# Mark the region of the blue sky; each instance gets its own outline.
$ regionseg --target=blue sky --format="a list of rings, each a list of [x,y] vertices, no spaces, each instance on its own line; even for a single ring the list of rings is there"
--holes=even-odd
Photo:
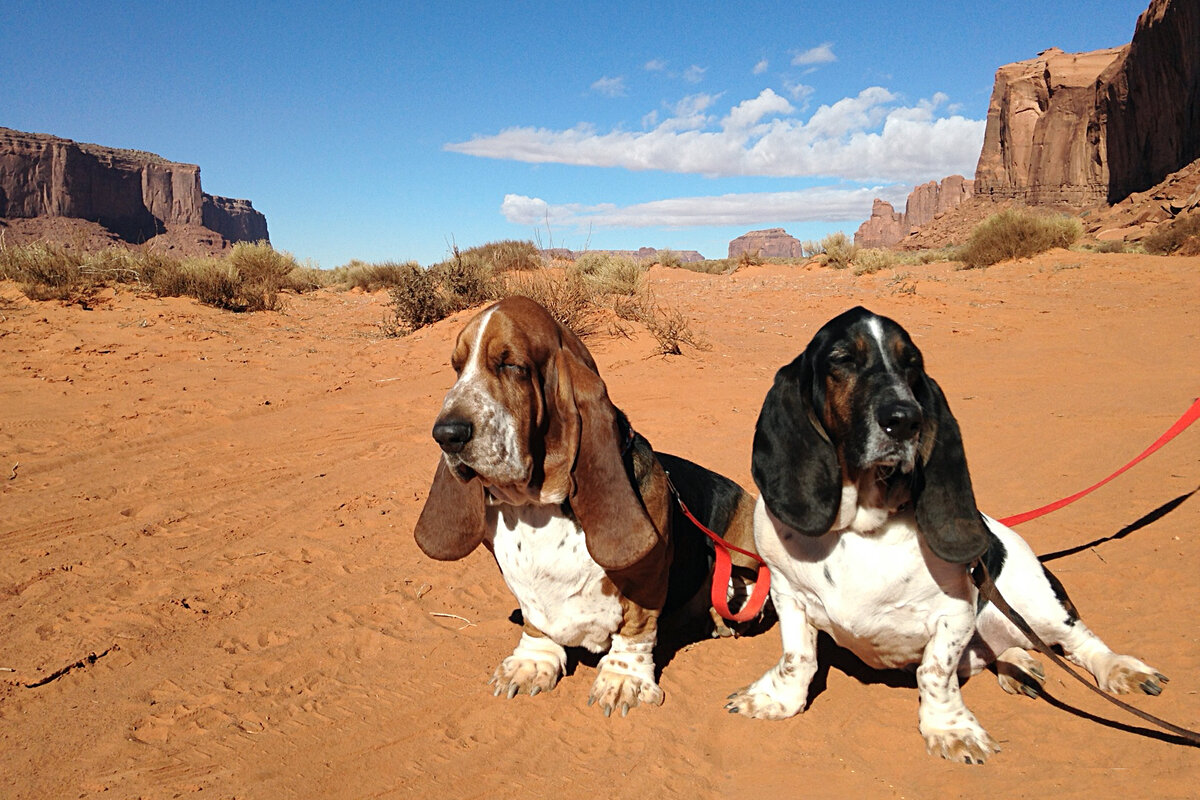
[[[1148,0],[1111,0],[914,3],[811,2],[553,3],[64,3],[6,0],[0,7],[0,125],[107,145],[145,150],[200,166],[205,191],[250,200],[266,214],[274,246],[329,268],[357,259],[437,262],[454,242],[462,248],[511,237],[578,249],[675,248],[723,258],[729,240],[753,228],[782,227],[803,240],[859,226],[876,195],[900,203],[914,184],[975,169],[995,69],[1054,45],[1070,52],[1125,44]]]

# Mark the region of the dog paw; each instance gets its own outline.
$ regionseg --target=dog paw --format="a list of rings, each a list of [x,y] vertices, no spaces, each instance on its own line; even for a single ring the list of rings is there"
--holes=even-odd
[[[999,684],[1004,691],[1010,694],[1021,694],[1035,699],[1040,697],[1045,680],[1045,671],[1043,665],[1024,650],[1015,647],[1007,650],[998,657],[995,664]]]
[[[1154,696],[1160,695],[1169,678],[1132,656],[1118,655],[1110,659],[1107,670],[1102,674],[1095,675],[1100,688],[1111,693],[1120,694],[1142,693]]]
[[[503,695],[510,699],[523,691],[531,696],[553,689],[564,671],[566,663],[565,649],[550,640],[523,634],[520,643],[511,655],[504,659],[496,669],[488,684],[494,688],[494,696]]]
[[[768,691],[756,688],[757,683],[730,694],[725,707],[729,713],[741,714],[756,719],[780,720],[789,718],[804,711],[804,702],[798,702],[792,697],[780,698]]]
[[[602,663],[596,679],[592,686],[587,705],[598,705],[607,718],[614,710],[618,710],[622,716],[626,716],[630,709],[642,704],[653,705],[661,705],[664,700],[664,692],[651,677],[635,674],[609,666],[608,668]]]
[[[944,730],[923,731],[927,752],[950,761],[969,764],[984,764],[990,755],[1000,751],[999,744],[978,725],[967,728]]]

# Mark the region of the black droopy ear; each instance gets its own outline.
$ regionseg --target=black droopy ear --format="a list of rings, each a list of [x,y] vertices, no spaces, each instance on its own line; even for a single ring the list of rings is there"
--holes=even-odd
[[[648,554],[660,540],[660,533],[655,527],[633,485],[624,463],[616,409],[611,403],[602,379],[590,365],[565,346],[556,356],[557,394],[561,399],[555,413],[566,416],[577,415],[577,424],[564,426],[576,432],[578,439],[571,476],[570,507],[584,532],[587,549],[598,565],[609,570],[620,570],[634,565]]]
[[[465,483],[453,475],[440,456],[428,497],[415,527],[414,536],[419,547],[427,555],[438,560],[457,560],[465,557],[481,543],[485,532],[484,490],[479,480],[474,478]]]
[[[814,368],[814,347],[811,343],[806,352],[779,370],[765,400],[757,422],[752,453],[752,475],[771,514],[788,526],[806,535],[819,536],[827,532],[835,520],[841,497],[840,472],[836,453],[815,412],[824,402],[824,388]]]
[[[968,563],[980,556],[987,549],[989,540],[986,527],[976,505],[959,427],[938,384],[926,375],[922,382],[918,396],[926,421],[922,434],[916,509],[917,522],[932,552],[943,560],[954,563]]]

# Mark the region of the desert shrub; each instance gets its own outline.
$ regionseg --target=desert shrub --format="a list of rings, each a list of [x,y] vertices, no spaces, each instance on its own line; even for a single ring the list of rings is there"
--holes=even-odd
[[[205,304],[226,310],[241,311],[246,309],[240,298],[241,281],[236,269],[226,259],[206,258],[192,258],[184,261],[181,268],[183,289],[179,294],[193,297]]]
[[[978,268],[1015,258],[1028,257],[1056,247],[1069,247],[1081,236],[1081,225],[1077,219],[1066,216],[1036,213],[1027,209],[1010,208],[990,216],[974,228],[967,243],[962,249],[960,259],[966,268]]]
[[[758,249],[754,250],[745,250],[738,254],[736,261],[738,268],[761,265],[765,262]]]
[[[477,250],[461,252],[455,247],[450,258],[431,267],[429,271],[441,289],[448,313],[491,301],[499,296],[502,288],[495,269],[486,257]]]
[[[465,250],[463,255],[470,259],[477,259],[494,272],[525,271],[539,269],[544,265],[542,253],[532,241],[504,240],[485,244]]]
[[[684,345],[700,350],[708,350],[712,346],[699,335],[693,331],[687,318],[679,310],[664,307],[657,303],[652,293],[647,290],[632,297],[619,297],[614,301],[613,310],[618,318],[642,324],[654,337],[657,343],[655,355],[682,355]]]
[[[30,245],[0,248],[0,276],[17,282],[26,296],[34,300],[60,300],[72,302],[85,301],[99,287],[96,278],[82,269],[85,258],[81,252],[57,243],[47,242],[37,242]]]
[[[580,338],[594,333],[599,328],[600,316],[597,304],[598,293],[580,273],[568,270],[560,276],[544,273],[524,274],[510,278],[505,288],[505,294],[527,297],[541,304],[558,322],[574,332]]]
[[[683,260],[679,253],[669,249],[657,250],[656,259],[661,266],[673,268],[680,268],[683,264]]]
[[[811,258],[824,252],[823,248],[820,242],[806,240],[801,242],[801,255],[805,258]]]
[[[852,270],[855,275],[869,274],[897,265],[899,258],[891,251],[880,248],[863,248],[856,251],[852,263]]]
[[[277,310],[280,304],[278,293],[283,289],[291,272],[299,266],[291,253],[274,250],[267,241],[236,243],[227,258],[228,265],[236,274],[238,304],[242,308],[234,310],[256,311],[261,310]]]
[[[389,308],[391,314],[379,324],[385,335],[392,336],[405,335],[445,317],[449,313],[446,302],[439,290],[437,276],[413,262],[399,266],[397,271],[403,273],[403,280],[389,289],[390,299]]]
[[[643,265],[633,258],[610,253],[588,252],[581,255],[567,271],[569,275],[573,275],[588,283],[595,292],[605,294],[633,295],[641,288],[644,271]]]
[[[838,269],[848,268],[854,259],[858,249],[844,233],[839,231],[828,235],[821,240],[820,246],[827,258],[825,263],[829,266]]]
[[[1153,254],[1165,255],[1173,253],[1183,248],[1191,237],[1200,237],[1200,211],[1186,216],[1180,216],[1168,223],[1159,224],[1153,231],[1142,240],[1143,245],[1148,253]]]

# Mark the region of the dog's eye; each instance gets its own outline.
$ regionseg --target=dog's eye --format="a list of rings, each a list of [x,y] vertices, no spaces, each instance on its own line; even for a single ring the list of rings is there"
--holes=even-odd
[[[852,367],[855,363],[855,357],[852,352],[844,351],[832,351],[829,356],[829,362],[831,366],[838,368],[847,368]]]
[[[506,372],[512,376],[523,379],[529,375],[529,368],[521,364],[507,363],[501,363],[498,368],[499,372],[504,373]]]

